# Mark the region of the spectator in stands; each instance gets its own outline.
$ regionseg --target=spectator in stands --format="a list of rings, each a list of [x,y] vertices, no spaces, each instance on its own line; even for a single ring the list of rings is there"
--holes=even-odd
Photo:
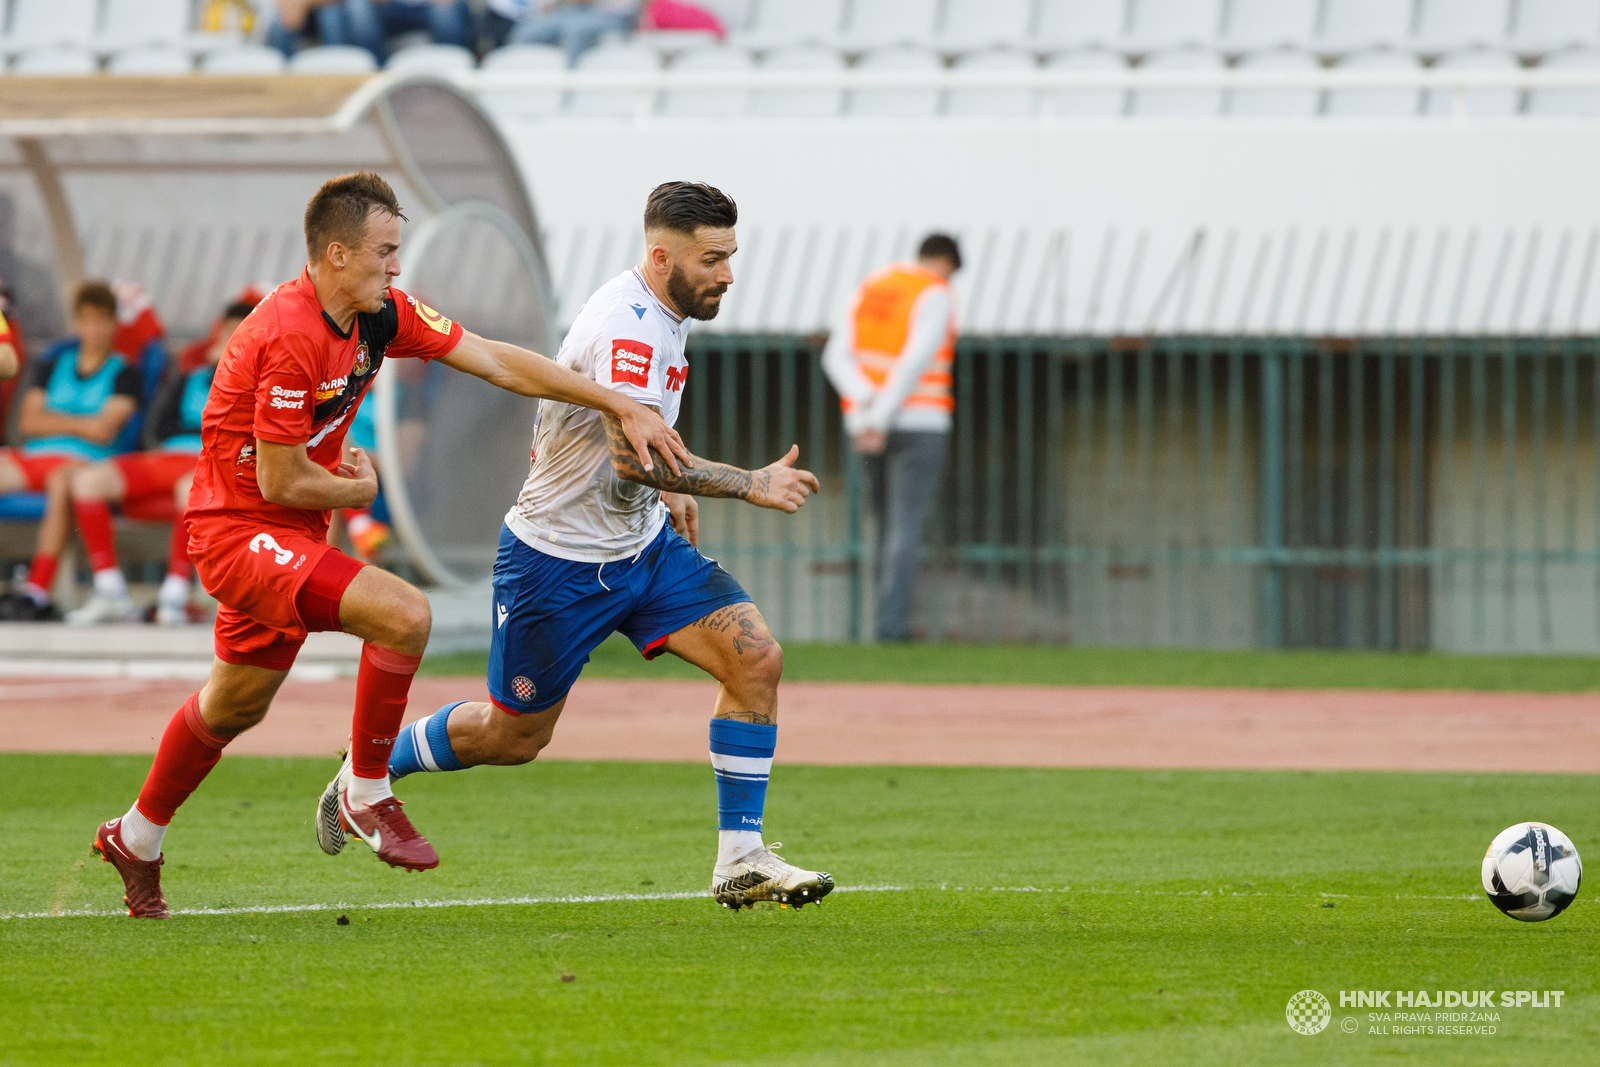
[[[32,565],[21,588],[0,599],[0,619],[48,619],[58,617],[48,592],[70,531],[69,478],[77,466],[110,458],[121,430],[137,410],[143,378],[133,360],[111,347],[117,327],[117,300],[109,284],[93,280],[80,285],[73,298],[75,337],[49,350],[29,367],[20,416],[20,431],[27,440],[20,450],[0,448],[0,494],[22,491],[47,492],[48,500]]]
[[[855,293],[847,318],[832,332],[823,355],[823,368],[842,399],[845,427],[864,463],[876,529],[877,638],[881,641],[909,641],[923,528],[942,479],[953,409],[952,382],[956,321],[949,279],[962,265],[958,245],[951,237],[935,233],[923,240],[915,264],[895,264],[866,278]]]
[[[5,316],[8,303],[3,288],[0,288],[0,380],[15,378],[20,368],[20,359],[19,348],[10,325]],[[0,433],[3,433],[5,414],[4,410],[0,408]],[[5,399],[9,401],[9,395]]]
[[[187,528],[183,518],[200,448],[202,417],[215,371],[235,330],[254,309],[256,299],[231,304],[213,327],[210,336],[184,352],[154,403],[147,420],[147,439],[153,444],[149,451],[122,454],[101,462],[77,468],[70,476],[69,489],[80,533],[93,571],[94,591],[89,601],[66,616],[68,624],[83,625],[128,620],[137,614],[116,554],[111,504],[120,503],[125,513],[135,517],[173,517],[167,573],[158,595],[156,620],[163,625],[179,625],[189,622],[187,607],[192,573],[187,546]]]
[[[388,56],[388,37],[402,33],[425,30],[435,43],[468,45],[470,12],[467,0],[278,0],[278,15],[268,30],[268,43],[291,56],[296,49],[299,35],[311,28],[321,45],[362,47],[370,51],[381,65]]]
[[[650,0],[644,6],[638,21],[638,28],[643,31],[661,30],[668,31],[699,31],[714,34],[719,41],[725,38],[726,30],[720,18],[716,13],[696,4],[675,0]]]
[[[558,45],[566,51],[569,65],[575,66],[580,56],[595,45],[605,33],[629,33],[634,27],[639,14],[640,0],[547,0],[535,10],[530,9],[512,33],[512,42],[516,44],[543,44]]]
[[[481,26],[486,50],[491,51],[507,44],[516,25],[529,14],[530,0],[487,0]]]

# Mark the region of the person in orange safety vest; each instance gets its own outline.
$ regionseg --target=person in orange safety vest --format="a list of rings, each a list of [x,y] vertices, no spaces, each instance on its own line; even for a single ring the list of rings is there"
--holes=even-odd
[[[922,240],[915,263],[894,264],[867,277],[856,292],[845,320],[832,332],[823,354],[823,368],[841,398],[845,427],[857,452],[862,454],[875,526],[876,631],[879,641],[910,641],[918,564],[924,525],[942,479],[953,410],[952,373],[957,333],[954,302],[948,279],[962,266],[959,248],[953,237],[936,233]]]

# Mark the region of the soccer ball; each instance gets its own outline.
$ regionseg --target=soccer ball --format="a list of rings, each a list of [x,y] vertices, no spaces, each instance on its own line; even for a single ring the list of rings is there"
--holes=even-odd
[[[1581,881],[1581,860],[1570,839],[1555,827],[1540,822],[1525,822],[1510,827],[1496,836],[1487,849],[1482,865],[1482,883],[1491,901],[1506,915],[1525,922],[1545,921],[1561,913],[1577,895]]]

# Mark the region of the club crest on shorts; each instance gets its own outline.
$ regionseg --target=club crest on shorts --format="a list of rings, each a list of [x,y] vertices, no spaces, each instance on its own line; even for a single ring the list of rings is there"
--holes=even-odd
[[[524,701],[530,700],[535,696],[536,687],[529,677],[518,675],[512,681],[513,692],[517,699]]]

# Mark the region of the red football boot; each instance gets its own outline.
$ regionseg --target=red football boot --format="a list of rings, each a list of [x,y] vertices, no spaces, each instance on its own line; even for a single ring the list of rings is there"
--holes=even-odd
[[[350,805],[347,788],[339,793],[339,811],[342,824],[347,831],[369,845],[381,860],[392,866],[413,870],[431,869],[439,865],[439,857],[431,844],[416,830],[402,811],[402,802],[391,796],[372,806]]]
[[[132,853],[123,842],[120,833],[121,818],[102,823],[97,832],[91,848],[105,861],[113,865],[124,881],[126,891],[124,898],[130,916],[135,918],[166,919],[171,917],[160,886],[160,868],[164,860],[164,855],[153,861],[144,861]]]

